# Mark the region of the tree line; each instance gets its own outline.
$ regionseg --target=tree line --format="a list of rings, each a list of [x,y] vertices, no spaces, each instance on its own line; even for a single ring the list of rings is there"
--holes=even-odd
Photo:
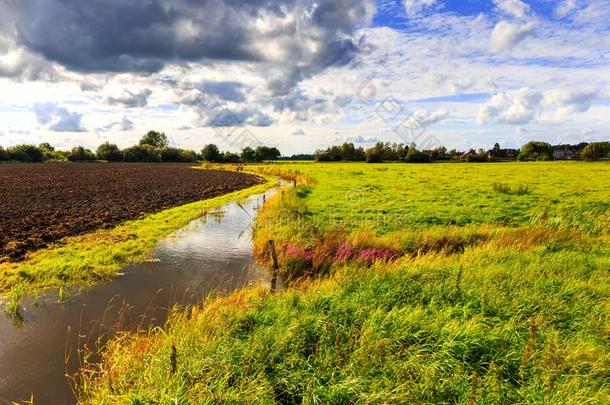
[[[587,161],[595,161],[610,158],[610,142],[581,143],[576,145],[552,145],[546,142],[532,141],[527,143],[520,149],[502,149],[497,142],[493,148],[487,151],[483,149],[460,152],[455,149],[449,150],[441,146],[431,149],[421,151],[417,149],[415,144],[408,145],[385,142],[380,142],[368,149],[357,147],[352,143],[345,143],[333,146],[323,150],[317,150],[312,157],[318,162],[359,161],[372,163],[389,162],[426,163],[437,161],[452,161],[485,162],[507,160],[530,161],[548,161],[552,160],[579,159]]]
[[[68,151],[56,150],[50,143],[42,143],[38,146],[26,144],[17,145],[6,149],[0,146],[0,161],[35,162],[55,161],[59,162],[63,161],[82,162],[99,160],[113,162],[195,162],[201,160],[220,163],[257,162],[265,160],[278,160],[282,155],[276,147],[260,146],[254,148],[246,147],[238,154],[230,152],[220,152],[217,146],[212,144],[205,146],[199,154],[193,150],[173,147],[169,146],[169,138],[162,132],[150,131],[136,144],[121,150],[115,143],[106,142],[98,146],[95,152],[82,146],[77,146]]]

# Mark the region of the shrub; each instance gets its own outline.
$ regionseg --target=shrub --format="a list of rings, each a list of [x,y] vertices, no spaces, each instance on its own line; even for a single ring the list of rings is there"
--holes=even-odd
[[[152,146],[148,145],[137,145],[123,150],[123,157],[124,161],[129,162],[157,162],[161,161],[161,156],[160,151],[156,148]]]
[[[1,146],[0,147],[0,161],[5,161],[9,160],[9,155],[7,151]]]
[[[67,157],[69,161],[94,161],[96,158],[95,154],[92,151],[81,146],[76,147],[72,148]]]
[[[8,149],[9,159],[26,162],[42,162],[44,159],[44,155],[42,150],[40,150],[37,146],[24,144],[22,145],[18,145]]]
[[[588,161],[596,161],[601,160],[608,157],[608,155],[610,152],[610,142],[593,142],[584,148],[581,153],[581,159]]]
[[[102,160],[113,161],[120,161],[123,159],[123,155],[116,144],[112,144],[108,142],[105,142],[98,147],[96,151],[98,159]]]

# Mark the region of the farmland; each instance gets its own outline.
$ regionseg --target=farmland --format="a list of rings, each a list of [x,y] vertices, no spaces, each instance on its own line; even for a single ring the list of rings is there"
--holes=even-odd
[[[7,164],[0,166],[0,176],[2,183],[0,213],[0,292],[10,291],[19,298],[25,289],[58,287],[108,278],[128,262],[142,255],[163,237],[200,216],[208,209],[268,188],[264,180],[255,176],[238,173],[191,169],[190,165],[174,164],[92,164]]]
[[[248,290],[209,300],[201,306],[175,311],[165,330],[122,334],[107,347],[103,364],[85,369],[79,390],[84,402],[165,402],[194,403],[204,401],[341,403],[350,402],[420,403],[603,403],[609,395],[610,355],[608,348],[610,277],[610,164],[515,163],[494,165],[320,164],[293,164],[257,165],[250,170],[297,181],[296,188],[287,188],[264,206],[256,223],[254,247],[261,260],[268,260],[267,241],[274,239],[287,289],[274,295],[263,289]]]

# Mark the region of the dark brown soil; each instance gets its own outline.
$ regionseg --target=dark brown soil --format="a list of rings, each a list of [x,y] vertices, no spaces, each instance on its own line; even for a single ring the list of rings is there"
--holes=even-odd
[[[263,181],[255,176],[233,172],[194,170],[187,164],[164,164],[95,163],[87,164],[0,164],[0,262],[22,260],[28,252],[45,247],[50,243],[67,236],[81,234],[97,229],[111,226],[150,213],[216,196],[254,185]]]

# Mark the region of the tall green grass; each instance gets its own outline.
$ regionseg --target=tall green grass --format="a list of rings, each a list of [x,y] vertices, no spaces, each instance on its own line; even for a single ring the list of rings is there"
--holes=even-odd
[[[525,164],[433,166],[340,164],[263,165],[257,170],[294,179],[298,187],[286,187],[261,210],[255,230],[255,252],[265,261],[267,240],[275,240],[283,275],[294,280],[286,290],[271,295],[266,289],[245,290],[225,297],[210,298],[200,306],[176,310],[165,328],[118,335],[106,348],[103,364],[87,367],[78,386],[83,403],[485,403],[605,404],[610,396],[610,250],[607,209],[609,177],[594,177],[608,172],[610,165]],[[388,261],[327,260],[338,244],[360,249],[387,249],[399,253]],[[500,176],[511,183],[532,185],[526,194],[493,191],[494,178]],[[300,269],[287,266],[288,245],[314,259]],[[441,221],[429,221],[432,214]]]

